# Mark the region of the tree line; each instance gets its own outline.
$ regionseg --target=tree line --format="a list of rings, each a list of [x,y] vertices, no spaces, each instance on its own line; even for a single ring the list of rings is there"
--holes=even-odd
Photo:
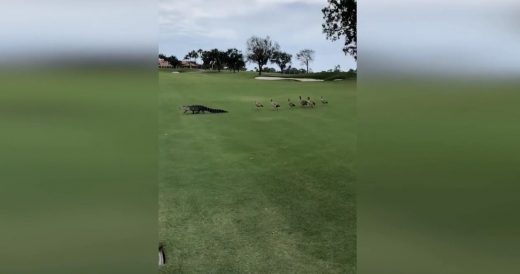
[[[203,69],[220,71],[226,69],[235,72],[245,70],[246,62],[256,63],[259,75],[260,76],[269,62],[278,66],[281,73],[295,73],[309,72],[309,65],[314,59],[314,51],[310,49],[303,49],[296,54],[296,58],[301,64],[305,66],[306,70],[299,70],[291,67],[292,60],[293,56],[286,52],[282,51],[279,44],[271,40],[270,36],[264,37],[253,36],[247,40],[247,49],[245,54],[236,48],[232,48],[225,51],[217,49],[205,50],[200,49],[191,51],[186,54],[184,59],[189,61],[190,69],[192,63],[200,59]],[[158,54],[160,58],[170,63],[175,69],[181,65],[181,61],[175,56],[166,56],[163,54]],[[272,69],[267,68],[268,72],[272,72]]]
[[[184,58],[185,60],[189,60],[189,67],[191,68],[193,62],[195,62],[200,59],[202,63],[202,68],[210,70],[215,70],[220,71],[224,69],[228,69],[231,71],[236,72],[245,69],[245,63],[243,54],[235,48],[229,49],[225,51],[220,50],[215,48],[216,49],[206,50],[199,49],[197,50],[193,50],[187,53]],[[173,68],[177,68],[181,66],[181,61],[175,56],[166,56],[163,54],[159,54],[159,58],[164,60],[171,64]]]

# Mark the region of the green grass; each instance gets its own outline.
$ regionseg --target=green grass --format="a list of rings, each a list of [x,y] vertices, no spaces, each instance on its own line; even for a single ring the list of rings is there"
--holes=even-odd
[[[254,80],[254,73],[189,73],[175,74],[160,71],[160,167],[159,204],[160,240],[166,243],[168,264],[160,269],[162,273],[354,273],[356,262],[356,224],[353,164],[356,140],[355,81],[304,83],[285,81],[266,81]],[[297,99],[298,95],[315,97],[324,96],[330,105],[320,105],[313,109],[287,109],[287,98]],[[201,104],[230,111],[225,114],[183,115],[178,107],[184,104]],[[281,103],[282,109],[278,111],[269,110],[270,97]],[[255,100],[263,101],[265,109],[256,112],[254,105]]]

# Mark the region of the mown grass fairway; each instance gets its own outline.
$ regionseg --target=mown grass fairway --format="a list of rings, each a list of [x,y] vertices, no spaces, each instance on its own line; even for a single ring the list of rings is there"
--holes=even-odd
[[[268,81],[254,80],[254,73],[176,73],[160,72],[160,203],[160,238],[166,245],[167,265],[161,268],[161,273],[354,273],[356,256],[354,176],[353,167],[356,137],[355,81],[347,81],[304,83],[289,81]],[[182,104],[201,104],[230,111],[224,114],[183,115],[179,109]],[[299,95],[313,98],[317,104],[315,109],[288,108],[287,101],[289,97],[296,103]],[[283,106],[280,111],[271,111],[269,101],[271,97]],[[254,100],[260,100],[265,107],[262,111],[255,111]],[[319,95],[330,101],[328,105],[320,105]]]

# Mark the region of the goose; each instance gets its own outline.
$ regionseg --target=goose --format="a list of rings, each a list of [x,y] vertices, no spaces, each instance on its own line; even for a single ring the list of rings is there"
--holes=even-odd
[[[256,110],[258,111],[259,109],[264,107],[263,104],[259,103],[261,102],[255,101]]]
[[[320,99],[321,103],[324,104],[328,104],[328,101],[323,98],[323,96],[321,96]]]
[[[312,107],[313,107],[317,104],[315,102],[310,99],[310,97],[307,97],[308,104]]]
[[[276,102],[271,99],[270,100],[271,104],[273,108],[273,110],[278,110],[280,107],[280,105]]]
[[[308,106],[308,101],[304,100],[303,100],[301,96],[299,96],[300,104],[302,107],[307,106]]]
[[[296,106],[293,102],[292,103],[289,97],[288,100],[288,104],[291,109]]]

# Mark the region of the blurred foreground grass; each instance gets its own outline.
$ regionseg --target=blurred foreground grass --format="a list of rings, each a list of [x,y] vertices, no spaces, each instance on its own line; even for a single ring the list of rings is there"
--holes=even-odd
[[[7,71],[0,72],[1,91],[0,100],[0,122],[2,126],[0,141],[1,164],[0,227],[0,273],[144,273],[156,267],[157,229],[157,153],[156,76],[154,72],[147,73],[105,69],[57,70]]]
[[[360,133],[359,137],[358,232],[358,273],[518,273],[520,252],[519,222],[516,214],[520,204],[517,194],[520,175],[520,130],[518,126],[520,95],[518,82],[507,82],[472,80],[448,81],[422,80],[379,84],[365,81],[360,84],[359,101]]]

